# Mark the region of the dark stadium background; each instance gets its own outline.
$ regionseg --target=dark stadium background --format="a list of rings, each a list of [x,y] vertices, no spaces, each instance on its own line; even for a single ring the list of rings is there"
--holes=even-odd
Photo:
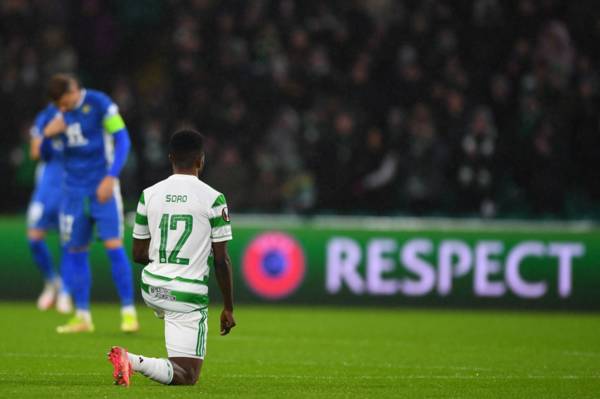
[[[5,0],[0,6],[0,104],[2,136],[0,166],[6,192],[0,199],[0,209],[5,212],[24,211],[33,182],[33,165],[27,158],[28,130],[34,115],[45,103],[44,83],[53,72],[74,71],[86,85],[106,91],[118,102],[133,139],[133,150],[123,177],[124,194],[131,205],[142,189],[169,173],[163,147],[170,133],[179,126],[194,125],[210,138],[205,179],[227,193],[232,211],[297,214],[348,214],[477,216],[487,218],[545,218],[578,219],[598,216],[600,142],[598,105],[599,3],[593,0],[355,1],[243,1],[179,0],[115,1],[37,1]]]

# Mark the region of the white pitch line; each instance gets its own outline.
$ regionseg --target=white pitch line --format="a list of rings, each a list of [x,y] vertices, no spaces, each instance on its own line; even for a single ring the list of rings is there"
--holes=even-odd
[[[369,349],[374,345],[374,341],[370,339],[338,339],[332,340],[328,338],[319,338],[313,337],[309,338],[299,337],[295,337],[293,341],[317,345],[321,344],[331,346],[346,346],[359,347],[362,349]],[[256,342],[264,342],[270,344],[278,344],[289,345],[289,340],[285,338],[281,338],[265,336],[239,336],[229,337],[227,341]],[[410,347],[410,344],[401,342],[393,341],[383,342],[379,341],[377,344],[378,348],[388,348],[399,349],[407,347]]]
[[[572,380],[600,379],[600,375],[591,375],[587,376],[577,375],[560,375],[556,376],[550,375],[481,375],[407,375],[385,376],[369,375],[347,376],[300,375],[258,374],[227,374],[221,378],[260,378],[284,380],[295,379],[299,380],[303,379],[312,380],[326,380],[330,381],[351,378],[355,380],[454,380],[475,380],[479,379],[484,380],[521,380],[525,379],[538,380],[549,379]],[[107,373],[89,372],[90,373],[78,372],[40,372],[34,374],[40,376],[96,376],[107,375]],[[6,372],[0,371],[0,376],[15,375],[15,372]]]
[[[55,353],[39,353],[5,352],[0,352],[0,357],[20,357],[43,358],[47,358],[70,359],[95,359],[102,358],[106,355],[100,353],[98,356],[84,355],[67,354]]]
[[[475,375],[408,375],[386,376],[361,375],[355,376],[334,376],[312,375],[286,375],[264,374],[227,374],[222,378],[258,378],[281,379],[300,379],[323,380],[334,380],[351,378],[357,380],[422,380],[431,379],[450,380],[454,379],[463,380],[475,380],[479,379],[488,380],[509,380],[532,379],[552,379],[573,380],[600,379],[600,375],[581,376],[577,375],[562,375],[558,376],[546,375],[526,375],[522,376],[514,375],[489,375],[485,376]]]
[[[404,370],[410,369],[427,370],[443,370],[464,371],[481,372],[483,371],[490,372],[495,370],[490,368],[463,366],[433,366],[413,365],[386,363],[365,363],[365,361],[355,363],[344,361],[337,363],[327,363],[316,361],[306,361],[306,360],[290,362],[275,362],[267,360],[259,360],[261,359],[251,360],[247,359],[248,362],[259,366],[263,365],[296,366],[313,366],[336,367],[359,367],[363,368],[366,366],[373,368],[393,369]],[[209,363],[222,364],[239,364],[239,361],[225,360],[217,360],[211,359]]]
[[[590,357],[600,357],[600,353],[596,352],[575,351],[574,351],[563,351],[562,354],[567,355],[573,356]]]
[[[87,373],[81,372],[38,372],[40,373],[36,373],[33,375],[42,376],[94,376],[109,375],[112,373],[105,373],[91,372]],[[9,375],[17,375],[20,373],[12,372],[6,372],[0,371],[0,376]]]
[[[523,376],[511,375],[482,376],[476,375],[409,375],[387,376],[362,375],[356,376],[334,376],[312,375],[287,375],[265,374],[226,374],[221,378],[257,378],[280,379],[300,379],[323,380],[334,380],[351,378],[357,380],[418,380],[437,379],[450,380],[454,379],[465,380],[474,380],[478,379],[491,380],[508,380],[531,379],[554,379],[573,380],[600,379],[600,375],[583,376],[577,375],[562,375],[558,376],[546,375],[527,375]],[[40,376],[96,376],[107,375],[107,373],[89,372],[90,373],[74,372],[42,372],[34,374]],[[0,376],[11,375],[15,375],[15,372],[6,372],[0,371]]]

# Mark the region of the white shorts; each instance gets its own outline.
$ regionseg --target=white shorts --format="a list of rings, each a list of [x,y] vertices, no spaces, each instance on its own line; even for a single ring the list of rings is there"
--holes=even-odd
[[[183,357],[204,359],[206,348],[206,344],[208,325],[207,321],[208,317],[208,309],[205,308],[186,313],[162,310],[154,308],[157,317],[164,318],[165,328],[165,340],[168,357]]]
[[[181,295],[183,290],[179,287],[181,291],[172,290],[173,283],[154,278],[146,273],[142,273],[142,296],[147,305],[154,310],[157,317],[164,319],[165,327],[165,339],[168,357],[186,357],[204,359],[206,348],[208,307],[177,300],[177,295]],[[196,293],[184,293],[190,296],[201,296]],[[206,285],[199,288],[206,290]]]

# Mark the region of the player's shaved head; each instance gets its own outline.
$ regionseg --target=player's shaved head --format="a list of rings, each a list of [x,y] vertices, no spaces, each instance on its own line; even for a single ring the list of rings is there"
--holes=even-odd
[[[195,130],[189,129],[183,129],[173,134],[169,143],[169,155],[174,167],[182,169],[190,169],[196,167],[198,163],[203,159],[204,152],[204,136]]]

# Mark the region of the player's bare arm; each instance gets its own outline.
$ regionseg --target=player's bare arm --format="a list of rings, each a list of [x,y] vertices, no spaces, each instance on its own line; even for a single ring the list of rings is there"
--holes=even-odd
[[[139,239],[133,238],[132,256],[134,261],[139,264],[146,265],[152,261],[149,258],[149,253],[150,239]]]
[[[49,138],[54,137],[64,132],[67,128],[66,124],[62,115],[62,114],[58,113],[45,127],[43,133],[45,137]]]
[[[35,137],[30,140],[30,158],[33,160],[39,160],[40,158],[40,148],[42,140],[40,137]]]
[[[236,324],[233,315],[233,293],[232,272],[231,261],[227,251],[227,241],[222,242],[217,242],[212,244],[214,260],[215,273],[217,281],[223,297],[224,307],[220,317],[220,335],[227,335]]]

